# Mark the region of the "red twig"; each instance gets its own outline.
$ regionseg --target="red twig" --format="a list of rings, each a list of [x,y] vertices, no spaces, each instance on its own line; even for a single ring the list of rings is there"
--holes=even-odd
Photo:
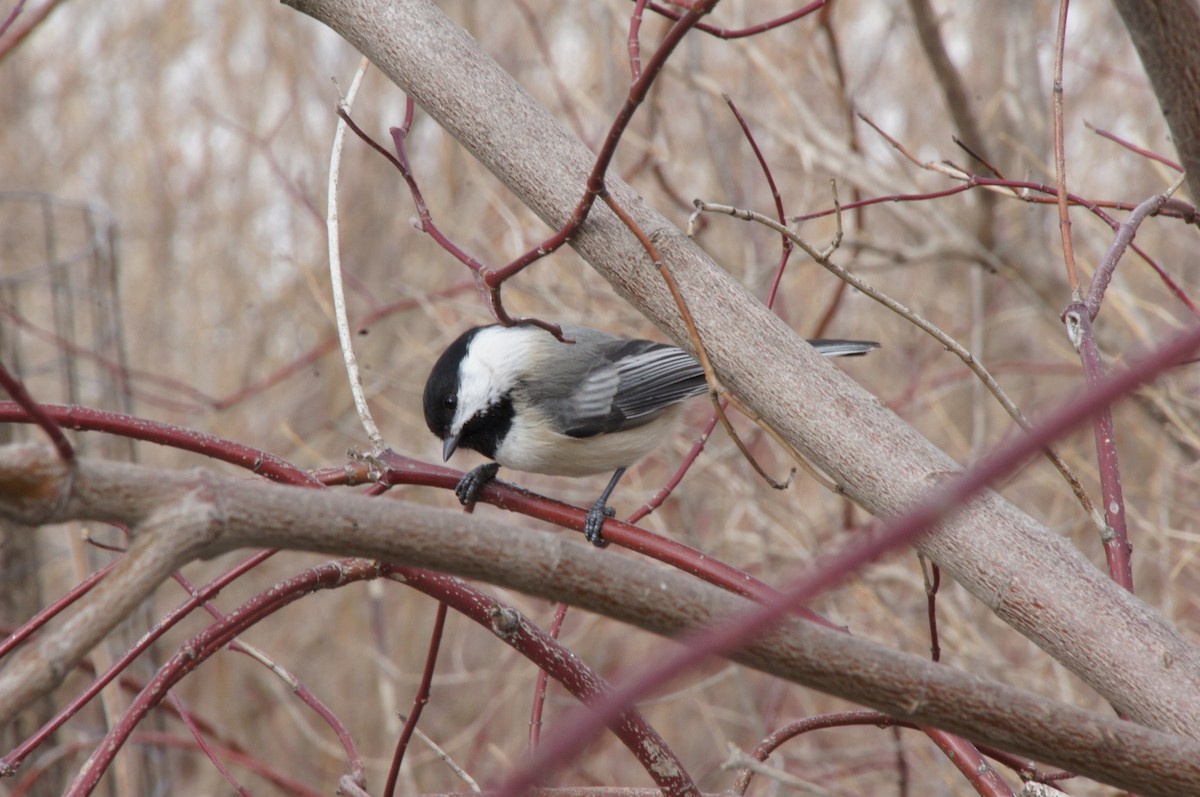
[[[397,741],[383,793],[383,797],[393,797],[406,750],[424,707],[428,702],[434,672],[443,634],[447,613],[447,604],[439,603],[435,618],[424,668],[410,711]]]
[[[936,599],[940,584],[940,569],[937,564],[927,560],[922,556],[921,563],[927,599],[927,611],[930,634],[930,644],[931,660],[935,662],[940,661],[940,646],[937,621]]]
[[[548,684],[548,672],[544,669],[539,669],[535,688],[530,722],[529,741],[530,750],[536,749],[539,741],[544,707]],[[548,632],[551,639],[557,639],[569,608],[567,603],[558,603]]]
[[[515,5],[525,21],[544,65],[543,74],[547,75],[551,81],[561,107],[568,118],[576,136],[590,149],[592,145],[576,104],[562,79],[561,73],[555,66],[552,50],[546,38],[544,21],[538,18],[525,0],[515,0]]]
[[[14,29],[10,26],[15,22],[24,4],[24,0],[21,0],[0,29],[0,35],[3,35],[11,30],[11,37],[0,45],[0,61],[10,55],[64,0],[48,0],[28,17],[23,26]]]
[[[500,639],[539,666],[579,700],[589,705],[603,700],[612,687],[588,665],[513,609],[454,577],[396,564],[383,565],[383,575],[394,575],[405,584],[435,598],[488,629]],[[699,791],[676,755],[636,708],[629,708],[613,715],[607,724],[617,738],[631,751],[663,793],[669,797],[699,797]]]
[[[626,523],[634,525],[659,507],[669,496],[679,484],[704,449],[707,442],[719,421],[719,416],[714,412],[703,430],[668,482],[653,495],[646,503],[627,518]]]
[[[0,386],[27,415],[30,420],[40,427],[54,445],[59,457],[65,464],[70,465],[75,462],[75,451],[58,423],[51,414],[29,394],[22,382],[13,375],[4,365],[0,362]]]
[[[776,217],[780,224],[786,224],[786,216],[782,199],[769,166],[747,123],[732,99],[727,95],[722,95],[738,122],[761,168],[771,193],[776,212]],[[792,242],[786,235],[781,235],[782,245],[780,259],[766,299],[766,306],[773,309],[781,280],[793,248]]]
[[[266,376],[223,397],[210,401],[213,409],[220,411],[236,405],[251,397],[271,388],[307,368],[322,357],[338,349],[339,343],[337,334],[328,336],[305,352]],[[419,297],[408,296],[374,309],[361,318],[353,321],[350,327],[360,330],[396,313],[423,306],[429,299],[440,299],[452,297],[471,289],[474,284],[470,281],[461,281],[441,289],[427,293]]]
[[[33,734],[0,761],[0,771],[18,768],[24,760],[59,728],[77,713],[122,672],[126,670],[132,661],[163,635],[187,616],[199,605],[215,596],[226,586],[273,555],[275,551],[260,551],[208,584],[200,590],[194,591],[189,599],[159,620],[156,625],[90,685]],[[34,625],[35,621],[41,621],[42,615],[61,604],[69,602],[65,596],[25,625]],[[85,582],[89,583],[111,569],[111,565]],[[66,597],[77,598],[78,587]],[[58,606],[58,611],[65,606]]]
[[[773,588],[748,574],[682,543],[614,519],[608,519],[604,528],[605,539],[613,544],[655,559],[729,591],[759,601],[768,600],[777,593]],[[544,521],[564,528],[582,532],[587,511],[525,490],[501,480],[492,480],[480,493],[478,501]],[[380,455],[379,460],[388,469],[379,477],[384,484],[413,484],[452,490],[464,476],[461,471],[420,461],[389,451]],[[839,627],[807,608],[796,609],[797,616],[829,628]]]
[[[18,0],[6,19],[0,25],[0,36],[4,35],[23,11],[25,4],[25,0]]]
[[[293,693],[329,725],[341,743],[351,766],[351,776],[356,782],[365,783],[363,763],[347,727],[334,713],[330,708],[292,674],[276,663],[264,661],[262,654],[247,647],[234,639],[229,642],[228,646],[231,651],[242,653],[267,666],[287,683]],[[209,600],[203,600],[202,607],[217,621],[225,620],[226,616]],[[194,588],[181,572],[173,573],[173,578],[190,593],[195,593]],[[272,550],[261,552],[255,564],[276,552]]]
[[[311,476],[275,455],[219,437],[181,427],[127,415],[73,405],[39,405],[41,410],[57,423],[77,431],[100,431],[138,440],[143,440],[203,455],[210,458],[239,466],[278,482],[300,485],[321,486]],[[31,422],[30,417],[25,407],[12,402],[0,402],[0,422]]]
[[[861,726],[893,727],[900,729],[917,729],[914,724],[875,711],[862,710],[827,714],[802,719],[783,726],[765,738],[749,755],[757,761],[766,761],[773,752],[787,742],[809,732],[838,727]],[[1019,773],[1023,779],[1044,783],[1059,781],[1074,777],[1070,772],[1043,772],[1033,762],[987,746],[983,746],[986,755]],[[753,769],[743,768],[730,789],[734,794],[745,795],[754,776]]]
[[[200,749],[217,770],[224,780],[243,797],[251,797],[249,793],[223,763],[221,754],[205,738],[203,734],[193,721],[179,697],[173,691],[168,693],[169,699]]]
[[[19,314],[11,307],[0,302],[0,316],[10,321],[34,337],[50,343],[63,353],[98,364],[120,384],[152,385],[187,397],[190,403],[171,398],[161,397],[150,393],[143,387],[136,392],[137,397],[142,401],[169,409],[193,412],[201,408],[211,408],[214,404],[214,399],[183,381],[145,370],[129,368],[117,360],[105,356],[91,349],[79,345],[33,323]]]
[[[209,745],[224,758],[253,772],[278,787],[284,793],[298,797],[325,797],[329,792],[312,789],[308,783],[291,777],[248,754],[233,744]],[[139,731],[130,738],[131,743],[142,746],[165,747],[191,751],[199,747],[198,742],[169,733],[153,731]],[[58,761],[52,757],[50,763],[32,768],[14,787],[10,797],[23,797],[31,791],[40,777]],[[68,753],[87,748],[92,742],[89,738],[59,746],[56,752]]]
[[[829,0],[818,0],[798,10],[769,21],[738,29],[729,29],[716,27],[705,23],[696,24],[696,29],[717,38],[731,40],[755,35],[781,27],[808,15],[826,5]],[[656,2],[651,2],[647,5],[651,10],[667,18],[678,21],[682,15],[677,11],[669,7]]]
[[[73,587],[67,593],[44,608],[6,637],[0,641],[0,661],[33,634],[60,613],[84,596],[117,565],[115,561],[91,574],[81,582]],[[0,770],[4,769],[4,760],[0,760]]]
[[[1098,135],[1112,141],[1125,148],[1137,154],[1160,163],[1178,172],[1183,172],[1182,165],[1177,162],[1159,154],[1138,146],[1107,131],[1097,128],[1085,121],[1085,126],[1092,130]]]
[[[863,710],[847,712],[826,714],[807,718],[790,723],[778,729],[762,740],[748,756],[759,762],[765,762],[772,753],[788,741],[806,733],[818,730],[839,727],[872,725],[879,727],[897,726],[909,728],[916,728],[912,723],[901,721],[876,711]],[[735,780],[731,788],[732,792],[739,795],[745,795],[755,774],[751,768],[743,768]]]
[[[109,731],[65,794],[69,797],[84,797],[94,790],[99,780],[111,765],[113,758],[148,712],[163,699],[167,691],[243,631],[292,602],[317,590],[335,587],[377,576],[377,564],[363,560],[354,560],[347,562],[331,562],[315,567],[282,582],[256,596],[185,643],[146,686],[115,725]]]
[[[1112,411],[1106,406],[1092,417],[1093,436],[1096,446],[1105,522],[1102,538],[1111,579],[1133,593],[1131,557],[1132,548],[1129,540]],[[1079,353],[1089,391],[1095,390],[1104,378],[1104,369],[1095,339],[1087,306],[1080,303],[1072,303],[1063,315],[1071,342]]]
[[[640,31],[647,0],[635,0],[635,6],[630,18],[630,24],[627,42],[630,64],[631,81],[636,81],[640,78],[642,70],[640,46]]]

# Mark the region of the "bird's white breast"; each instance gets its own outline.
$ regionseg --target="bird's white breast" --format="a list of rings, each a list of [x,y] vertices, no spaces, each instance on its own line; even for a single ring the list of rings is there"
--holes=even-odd
[[[513,428],[497,448],[494,459],[503,466],[523,471],[564,476],[582,476],[613,471],[620,467],[628,467],[667,442],[681,407],[677,406],[668,409],[657,422],[623,431],[583,438],[576,438],[556,433],[549,422],[533,413],[519,413],[513,422]]]

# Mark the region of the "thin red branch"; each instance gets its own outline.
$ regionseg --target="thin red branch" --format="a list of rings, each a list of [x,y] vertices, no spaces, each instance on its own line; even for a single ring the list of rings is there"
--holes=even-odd
[[[858,726],[868,726],[887,727],[896,725],[907,728],[916,728],[913,724],[898,720],[880,712],[867,710],[826,714],[805,718],[785,725],[764,738],[748,756],[756,760],[764,763],[773,752],[787,742],[799,736],[813,731],[839,727]],[[742,768],[730,790],[735,794],[745,795],[755,774],[751,768]]]
[[[938,630],[936,602],[937,596],[940,586],[941,571],[937,564],[922,558],[922,568],[925,579],[925,588],[927,599],[927,612],[930,635],[930,645],[931,661],[940,661],[940,640]],[[925,569],[928,564],[928,573]]]
[[[673,539],[661,536],[613,518],[605,521],[604,538],[611,543],[654,559],[734,593],[759,601],[768,600],[777,593],[773,588],[749,574]],[[532,493],[517,486],[497,479],[488,483],[480,493],[478,501],[544,521],[566,529],[582,532],[587,510]],[[384,484],[412,484],[452,490],[464,475],[461,471],[420,461],[390,451],[380,455],[379,461],[387,470],[379,477]],[[809,609],[801,607],[795,611],[798,616],[828,628],[839,627]]]
[[[58,422],[46,408],[33,399],[22,382],[0,362],[0,386],[26,414],[27,418],[40,427],[53,444],[61,460],[68,465],[72,464],[76,457],[74,449]]]
[[[48,0],[39,8],[30,14],[23,25],[18,28],[9,27],[14,23],[24,4],[24,0],[21,0],[0,29],[0,36],[12,32],[8,39],[0,45],[0,62],[19,47],[35,29],[61,4],[64,0]]]
[[[34,337],[50,343],[66,354],[95,363],[105,370],[118,384],[131,384],[152,385],[187,397],[191,404],[172,398],[160,397],[146,391],[144,387],[136,392],[137,398],[148,403],[168,409],[191,412],[212,407],[215,399],[183,381],[145,370],[129,368],[117,360],[103,355],[89,348],[81,346],[35,324],[22,316],[6,304],[0,303],[0,317],[11,322]]]
[[[413,703],[397,741],[383,793],[383,797],[393,797],[406,750],[425,706],[428,702],[447,615],[447,604],[439,602],[431,634],[426,660],[421,679],[414,697]]]
[[[1115,428],[1111,408],[1105,407],[1092,417],[1092,430],[1097,452],[1097,459],[1105,521],[1102,538],[1111,579],[1133,593],[1133,581],[1131,559],[1132,547],[1129,541],[1125,505],[1121,483]],[[1079,353],[1088,390],[1096,390],[1104,379],[1105,372],[1095,338],[1087,306],[1081,303],[1073,303],[1063,314],[1071,341]]]
[[[263,451],[222,438],[182,427],[122,414],[72,405],[38,405],[43,412],[57,423],[76,431],[98,431],[151,442],[195,453],[242,467],[272,480],[297,485],[320,486],[311,476],[281,458]],[[12,402],[0,402],[0,422],[31,423],[31,419],[25,407]]]
[[[770,190],[775,208],[777,220],[782,224],[786,224],[786,215],[782,199],[769,166],[748,124],[732,99],[727,95],[721,95],[734,115],[759,164]],[[782,242],[780,259],[767,295],[766,305],[769,309],[774,307],[782,277],[793,248],[792,242],[786,235],[781,235]]]
[[[90,575],[70,589],[67,593],[44,608],[3,639],[0,643],[0,661],[38,630],[60,613],[85,595],[116,566],[115,561]],[[4,762],[0,759],[0,771],[4,766]]]
[[[592,145],[577,106],[561,77],[560,70],[555,67],[552,50],[546,38],[544,31],[545,26],[529,6],[525,0],[515,0],[514,4],[526,23],[544,67],[542,72],[549,77],[562,110],[567,116],[575,135],[590,149]]]
[[[65,793],[66,797],[85,797],[93,792],[100,779],[111,765],[113,758],[149,711],[161,701],[168,690],[242,632],[290,603],[317,590],[343,586],[348,583],[376,577],[378,564],[362,560],[325,563],[283,581],[254,597],[183,644],[178,651],[158,672],[109,731],[93,753],[89,761]]]
[[[537,748],[540,736],[544,708],[548,685],[548,672],[544,669],[539,669],[532,704],[529,735],[529,747],[531,751]],[[557,640],[569,608],[568,604],[559,602],[556,606],[555,611],[548,633],[551,638]]]
[[[642,70],[640,46],[640,32],[647,0],[635,0],[635,6],[631,16],[627,43],[630,65],[631,81],[636,81],[640,78]]]
[[[365,784],[364,765],[349,730],[330,708],[292,674],[274,662],[268,665],[274,673],[285,680],[293,694],[318,715],[335,733],[343,747],[351,768],[350,777],[357,782]],[[229,650],[247,655],[259,663],[264,663],[262,654],[252,650],[235,639],[228,643]],[[217,621],[222,621],[227,617],[211,601],[206,599],[202,603],[203,608]],[[176,572],[172,577],[191,594],[195,594],[195,589],[181,572]],[[264,559],[276,551],[265,551],[258,554]]]
[[[224,758],[253,772],[278,787],[284,793],[298,797],[325,797],[329,792],[313,790],[308,783],[289,776],[232,744],[227,743],[213,746],[214,750]],[[171,733],[155,731],[141,731],[132,735],[131,743],[142,746],[155,747],[166,747],[191,751],[200,748],[194,739],[187,739]],[[47,764],[31,768],[28,772],[14,787],[10,797],[23,797],[34,789],[39,778],[59,761],[58,756],[50,758]],[[88,748],[93,742],[90,738],[58,746],[56,753],[70,753]]]
[[[0,771],[15,769],[36,749],[94,698],[101,690],[128,669],[129,665],[152,644],[186,617],[198,606],[218,594],[223,588],[273,555],[275,551],[259,551],[202,588],[193,592],[189,599],[158,620],[155,626],[82,692],[73,699],[35,733],[30,736],[0,761]],[[66,603],[68,597],[76,598],[78,588],[25,624],[32,625],[57,604]],[[87,583],[109,571],[111,565],[89,579]]]
[[[435,598],[491,631],[500,639],[539,666],[579,700],[588,705],[601,701],[611,692],[611,685],[583,661],[512,608],[456,578],[398,564],[383,565],[382,573]],[[607,725],[613,733],[631,752],[666,797],[699,797],[700,792],[677,756],[637,709],[632,707],[613,715]]]
[[[179,697],[173,691],[168,693],[168,698],[189,731],[200,750],[208,759],[224,780],[242,797],[250,797],[250,793],[241,784],[223,762],[221,753],[205,739],[204,735],[192,720],[191,716]]]
[[[786,25],[812,13],[826,5],[830,0],[818,0],[798,10],[769,21],[738,29],[729,29],[716,27],[705,23],[696,24],[696,29],[720,39],[730,40],[757,35]],[[677,11],[669,7],[656,2],[650,2],[647,8],[669,19],[678,21],[682,15]]]
[[[1137,154],[1160,163],[1178,172],[1184,171],[1181,164],[1157,153],[1136,145],[1109,132],[1095,127],[1085,120],[1084,125],[1100,136],[1114,142],[1123,147]]]

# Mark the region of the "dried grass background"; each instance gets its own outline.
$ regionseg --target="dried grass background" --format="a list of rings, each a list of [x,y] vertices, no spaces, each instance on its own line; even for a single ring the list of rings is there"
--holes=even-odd
[[[40,401],[90,403],[220,434],[311,467],[340,462],[347,448],[366,448],[336,352],[232,406],[216,410],[175,387],[120,375],[64,343],[95,352],[112,343],[83,321],[96,302],[120,319],[128,368],[169,378],[219,400],[269,375],[332,334],[323,217],[336,88],[348,84],[359,55],[329,31],[277,4],[132,1],[118,4],[65,4],[0,66],[0,270],[6,306],[60,340],[48,342],[7,315],[1,321],[5,348]],[[937,81],[918,45],[908,4],[838,1],[833,15],[847,87],[840,88],[827,40],[810,20],[738,42],[689,37],[621,145],[616,168],[653,204],[684,227],[693,197],[770,211],[763,175],[721,94],[734,98],[764,149],[790,214],[829,208],[831,177],[843,198],[927,193],[951,187],[947,179],[915,168],[860,122],[861,152],[851,150],[847,101],[924,159],[966,163]],[[980,246],[978,195],[880,205],[847,217],[840,261],[956,336],[991,368],[1029,416],[1078,394],[1082,373],[1058,316],[1069,300],[1053,207],[1002,199],[994,205],[994,242]],[[420,390],[435,355],[465,327],[489,320],[473,289],[437,296],[469,276],[410,223],[414,207],[400,178],[375,154],[351,138],[342,164],[341,234],[352,318],[407,297],[414,305],[362,330],[356,342],[370,399],[391,446],[435,460],[440,449],[420,419]],[[377,789],[424,660],[434,603],[393,584],[330,591],[300,602],[247,635],[329,704],[355,734]],[[1185,367],[1119,406],[1116,417],[1138,594],[1194,639],[1198,626],[1195,380]],[[785,493],[766,487],[719,431],[672,499],[644,522],[776,584],[860,531],[867,518],[803,477]],[[586,142],[598,144],[626,92],[628,2],[447,2],[441,6]],[[1052,184],[1050,93],[1056,3],[992,4],[935,2],[944,40],[966,83],[990,159],[1011,178]],[[1160,111],[1116,13],[1105,2],[1073,4],[1066,62],[1067,152],[1071,191],[1084,197],[1135,202],[1165,189],[1175,174],[1094,134],[1085,122],[1173,158]],[[826,335],[882,340],[884,350],[843,368],[958,460],[967,464],[1015,432],[1010,419],[941,346],[861,295],[847,295]],[[525,753],[535,670],[472,623],[452,616],[422,730],[483,784],[493,782]],[[706,791],[728,787],[727,746],[748,749],[783,722],[848,705],[722,662],[706,663],[644,709]],[[328,794],[344,766],[334,739],[271,672],[231,652],[204,665],[180,690],[186,705],[258,756]],[[435,218],[460,246],[499,266],[549,232],[419,111],[409,152]],[[838,794],[900,794],[899,754],[910,794],[964,794],[968,786],[923,736],[869,728],[812,733],[779,751],[770,763]],[[1105,710],[1095,694],[952,584],[943,584],[937,606],[946,663],[1073,703]],[[922,571],[908,552],[876,565],[813,607],[860,635],[918,654],[929,650]],[[512,312],[583,322],[623,334],[662,337],[569,251],[529,269],[504,290]],[[1186,311],[1132,253],[1123,261],[1096,328],[1107,357],[1117,364],[1179,327]],[[1095,528],[1050,466],[1037,461],[1000,489],[1104,567]],[[729,218],[707,217],[698,242],[749,288],[765,297],[779,252],[778,237]],[[671,643],[578,612],[569,616],[562,641],[614,680]],[[171,750],[126,771],[136,794],[212,795],[228,789],[201,755]],[[832,276],[795,256],[784,279],[778,312],[801,334],[810,334],[836,289]],[[698,401],[671,447],[633,470],[614,500],[628,514],[668,479],[708,416]],[[1137,239],[1193,295],[1194,230],[1151,219]],[[647,786],[636,761],[606,738],[558,782]],[[42,533],[41,591],[50,599],[76,583],[86,566],[72,533]],[[120,300],[87,280],[97,261],[70,258],[92,244],[81,209],[63,203],[84,203],[112,228]],[[352,114],[379,141],[403,118],[403,96],[372,72]],[[402,776],[405,793],[465,790],[427,746],[416,744]],[[289,553],[227,590],[218,601],[226,609],[316,559]],[[1109,229],[1080,210],[1073,211],[1076,254],[1088,274],[1113,239]],[[501,476],[579,504],[592,501],[606,477],[574,482],[502,472]],[[791,10],[788,3],[724,1],[716,21],[731,28]],[[1098,496],[1091,436],[1077,433],[1061,449],[1092,495]],[[64,260],[76,326],[66,336],[50,300],[54,259]],[[746,422],[738,423],[769,472],[784,475],[790,462]],[[212,466],[195,457],[140,444],[136,458],[166,467]],[[95,738],[103,720],[94,710],[66,726],[57,745]],[[545,624],[554,607],[513,593],[502,596]],[[153,653],[162,662],[201,620],[174,631]],[[552,687],[544,733],[572,701]],[[235,559],[189,567],[192,582],[205,582]],[[156,617],[186,596],[165,588],[146,617]],[[801,227],[808,239],[824,243],[834,226],[825,220]],[[407,487],[404,497],[452,505],[450,495]],[[763,777],[751,788],[760,795],[788,791]],[[84,451],[109,453],[92,434],[78,439]],[[272,791],[252,774],[238,771],[256,794]],[[1072,794],[1105,794],[1105,788],[1081,783]],[[119,543],[115,530],[93,528],[94,537]],[[644,43],[664,27],[648,21]],[[83,761],[64,749],[70,772]],[[56,198],[48,207],[24,191]]]

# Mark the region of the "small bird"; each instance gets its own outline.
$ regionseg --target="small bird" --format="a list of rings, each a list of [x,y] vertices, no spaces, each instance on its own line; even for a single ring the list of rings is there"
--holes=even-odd
[[[613,471],[613,477],[588,514],[584,529],[587,540],[601,547],[603,520],[616,514],[606,503],[626,469],[644,456],[664,444],[683,401],[708,390],[702,366],[692,355],[674,345],[618,337],[583,326],[561,325],[565,343],[535,325],[489,325],[468,329],[446,349],[433,367],[424,389],[423,408],[428,429],[443,442],[444,461],[459,448],[472,449],[495,461],[470,470],[457,485],[456,494],[462,504],[469,506],[502,466],[528,472],[575,477]],[[876,342],[841,340],[810,340],[810,344],[826,357],[863,355],[879,346]]]

